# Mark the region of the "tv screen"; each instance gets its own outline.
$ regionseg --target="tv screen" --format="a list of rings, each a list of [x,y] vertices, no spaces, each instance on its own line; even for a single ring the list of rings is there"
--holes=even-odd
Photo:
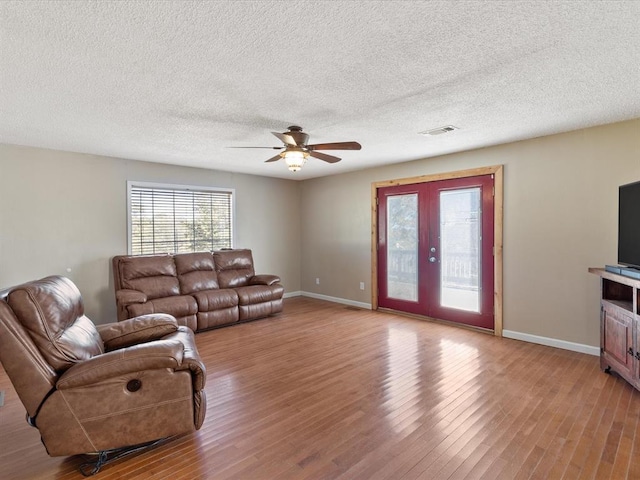
[[[618,263],[640,269],[640,181],[634,183],[623,185],[619,187],[619,206],[618,239]]]

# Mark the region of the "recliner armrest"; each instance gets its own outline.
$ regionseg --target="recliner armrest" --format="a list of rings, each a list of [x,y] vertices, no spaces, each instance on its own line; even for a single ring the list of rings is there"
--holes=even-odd
[[[100,325],[95,325],[103,341],[106,351],[110,351],[138,344],[160,339],[165,336],[178,330],[177,320],[172,316],[167,314],[148,314],[125,320],[120,322]]]
[[[132,304],[139,303],[145,303],[147,300],[147,295],[141,291],[128,289],[116,290],[115,294],[117,303],[125,307]]]
[[[94,357],[90,359],[74,365],[62,374],[56,385],[57,390],[62,390],[91,385],[105,380],[140,371],[167,368],[176,369],[182,364],[184,349],[183,343],[177,340],[160,340],[117,350]]]
[[[249,281],[249,285],[266,285],[268,286],[280,283],[281,279],[277,275],[262,274],[260,275],[256,275],[252,277]]]
[[[180,326],[177,331],[166,339],[178,339],[184,346],[183,359],[180,366],[176,370],[184,370],[188,369],[192,372],[193,380],[194,390],[199,391],[204,388],[206,381],[206,368],[200,356],[196,346],[194,334],[192,330],[184,326]]]

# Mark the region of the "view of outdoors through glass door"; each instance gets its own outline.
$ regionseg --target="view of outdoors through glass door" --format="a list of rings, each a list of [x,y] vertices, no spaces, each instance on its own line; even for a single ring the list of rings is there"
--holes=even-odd
[[[481,232],[479,223],[481,216],[481,191],[478,187],[469,189],[449,190],[440,192],[440,226],[440,287],[441,291],[440,300],[441,306],[476,312],[480,312],[480,286],[479,282],[481,269]]]
[[[388,297],[397,299],[418,302],[418,272],[417,268],[418,250],[418,197],[416,193],[390,196],[387,201],[387,237],[388,241],[387,252],[387,273]]]
[[[491,175],[442,181],[389,187],[378,189],[378,306],[493,329],[493,179]]]

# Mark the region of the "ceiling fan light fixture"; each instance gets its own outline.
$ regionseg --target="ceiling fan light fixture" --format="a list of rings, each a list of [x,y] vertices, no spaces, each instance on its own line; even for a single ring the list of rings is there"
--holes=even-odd
[[[295,172],[299,171],[305,163],[309,153],[302,150],[297,150],[290,149],[284,152],[283,152],[282,156],[287,164],[290,171]]]

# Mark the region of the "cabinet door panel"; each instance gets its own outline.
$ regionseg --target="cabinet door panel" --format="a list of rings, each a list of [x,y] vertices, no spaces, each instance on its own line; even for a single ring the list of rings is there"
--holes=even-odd
[[[632,348],[633,337],[632,333],[633,321],[633,317],[629,314],[619,308],[605,304],[602,311],[603,319],[603,339],[602,337],[605,358],[622,366],[630,372],[633,365],[633,356],[629,354],[629,349]]]

